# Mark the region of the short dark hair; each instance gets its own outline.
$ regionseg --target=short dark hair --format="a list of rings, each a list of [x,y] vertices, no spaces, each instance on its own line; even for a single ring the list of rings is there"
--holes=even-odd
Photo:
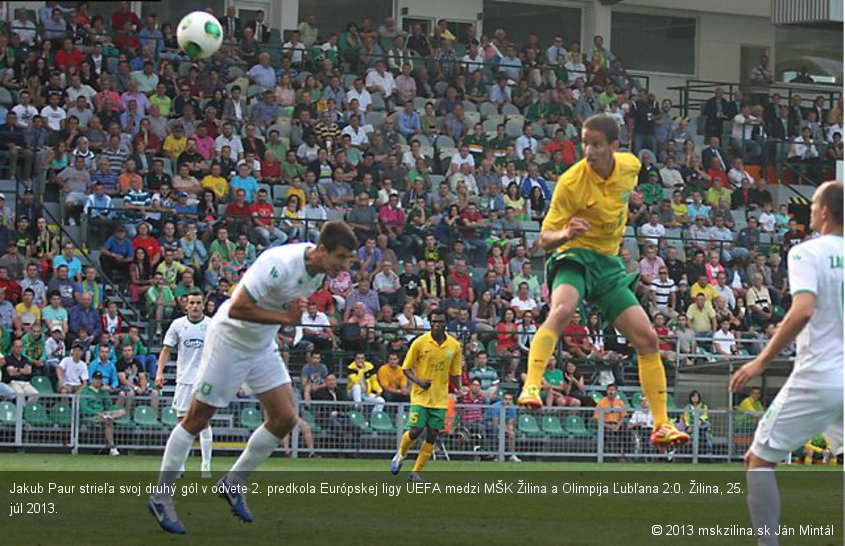
[[[839,226],[843,226],[843,182],[839,181],[831,181],[823,184],[819,189],[819,201],[821,206],[828,208],[832,216],[833,221]]]
[[[430,311],[428,317],[428,318],[430,322],[432,320],[434,316],[442,316],[445,322],[446,316],[446,311],[440,308],[435,308]]]
[[[352,251],[358,249],[359,245],[357,238],[354,232],[345,222],[339,221],[332,221],[326,223],[322,228],[319,239],[318,244],[324,246],[328,252],[332,252],[339,248],[343,248]]]
[[[590,116],[583,124],[583,130],[594,130],[603,134],[609,143],[617,142],[619,138],[619,127],[615,119],[610,116],[602,114]]]

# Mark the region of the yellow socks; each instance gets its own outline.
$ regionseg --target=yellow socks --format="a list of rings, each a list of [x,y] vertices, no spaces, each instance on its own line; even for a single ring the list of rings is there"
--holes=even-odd
[[[546,369],[549,360],[553,353],[559,338],[559,334],[550,329],[541,326],[537,331],[530,345],[528,359],[528,370],[525,382],[525,386],[540,386],[542,377]]]
[[[417,472],[421,471],[431,456],[435,448],[434,444],[427,442],[423,442],[420,448],[419,453],[413,468],[413,472]]]
[[[665,373],[659,353],[651,354],[638,354],[638,360],[639,378],[642,389],[648,400],[651,411],[654,421],[654,426],[655,430],[664,424],[669,422],[667,411],[667,390]]]
[[[803,464],[806,465],[812,465],[813,463],[813,457],[811,456],[805,456]]]
[[[409,450],[413,442],[410,436],[410,432],[406,431],[402,437],[399,450],[400,454],[403,458],[406,457]]]

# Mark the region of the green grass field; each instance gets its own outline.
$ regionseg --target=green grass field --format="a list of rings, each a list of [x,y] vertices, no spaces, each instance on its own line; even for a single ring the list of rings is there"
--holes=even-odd
[[[751,539],[699,536],[698,527],[749,525],[744,493],[728,494],[725,487],[730,483],[746,484],[740,465],[637,464],[561,462],[519,464],[463,461],[432,461],[427,468],[427,479],[442,489],[416,495],[406,489],[406,475],[413,462],[408,460],[401,476],[389,475],[387,459],[290,459],[277,457],[268,461],[251,477],[249,503],[257,521],[248,526],[232,518],[225,503],[207,490],[235,458],[214,457],[215,480],[203,480],[190,471],[198,470],[199,457],[190,458],[187,476],[177,482],[177,510],[189,533],[185,538],[165,535],[146,510],[146,494],[80,494],[80,484],[123,486],[154,484],[160,460],[159,456],[129,456],[63,455],[28,453],[4,453],[0,455],[0,508],[9,513],[12,502],[52,502],[55,514],[15,515],[3,527],[3,543],[54,544],[71,539],[93,544],[182,543],[218,544],[239,541],[269,541],[296,544],[376,544],[395,542],[402,544],[512,544],[529,543],[604,544],[612,540],[624,545],[685,543],[708,544],[751,544]],[[842,544],[842,467],[783,467],[778,476],[782,494],[782,519],[787,525],[835,523],[836,537],[797,537],[782,540],[782,544]],[[374,485],[379,493],[348,496],[313,493],[267,493],[267,488],[309,483],[318,488],[321,482]],[[611,484],[657,484],[659,493],[592,496],[550,491],[552,486]],[[39,483],[47,489],[49,482],[77,487],[73,494],[11,495],[11,484]],[[498,481],[513,486],[511,494],[445,493],[446,486],[485,484]],[[694,535],[652,537],[651,525],[690,525]],[[720,486],[721,493],[691,494],[687,492],[691,480]],[[547,487],[547,493],[516,494],[519,481]],[[182,498],[182,488],[194,485],[200,491]],[[399,496],[385,495],[384,487],[392,486]]]

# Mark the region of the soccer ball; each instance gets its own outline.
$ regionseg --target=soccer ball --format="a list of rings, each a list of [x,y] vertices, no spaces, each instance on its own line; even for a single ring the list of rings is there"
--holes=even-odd
[[[223,31],[221,24],[213,15],[202,11],[195,11],[183,17],[177,28],[177,40],[180,47],[188,56],[194,59],[202,59],[210,57],[219,49],[222,43]]]

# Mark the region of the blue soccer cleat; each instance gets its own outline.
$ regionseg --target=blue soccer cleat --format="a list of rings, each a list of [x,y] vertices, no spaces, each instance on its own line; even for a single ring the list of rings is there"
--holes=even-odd
[[[404,459],[398,451],[395,456],[392,458],[391,463],[390,470],[393,475],[397,475],[400,471]]]
[[[252,514],[247,505],[244,493],[238,492],[236,488],[227,481],[227,476],[225,474],[217,484],[220,497],[226,500],[230,507],[232,513],[242,521],[250,524],[254,519]]]
[[[155,518],[162,529],[167,532],[175,534],[186,534],[186,529],[177,516],[173,502],[158,502],[151,496],[148,501],[148,508],[150,512]]]
[[[411,472],[408,478],[408,482],[417,483],[426,483],[426,480],[417,472]]]

